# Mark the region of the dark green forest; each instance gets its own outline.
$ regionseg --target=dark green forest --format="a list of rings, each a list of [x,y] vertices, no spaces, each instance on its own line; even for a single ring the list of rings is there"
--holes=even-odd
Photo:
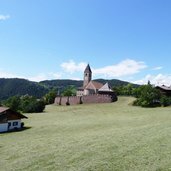
[[[23,79],[13,78],[10,79],[0,78],[0,100],[5,100],[13,96],[19,96],[28,95],[33,96],[37,98],[41,98],[51,90],[55,90],[57,92],[55,93],[60,93],[64,91],[67,87],[72,86],[73,86],[76,88],[81,87],[83,82],[84,81],[70,80],[47,80],[39,82],[35,82]],[[112,80],[98,79],[94,81],[97,81],[103,83],[103,84],[107,82],[109,83],[111,87],[123,86],[128,84],[128,82],[123,81],[115,79]],[[134,85],[135,87],[139,85]]]

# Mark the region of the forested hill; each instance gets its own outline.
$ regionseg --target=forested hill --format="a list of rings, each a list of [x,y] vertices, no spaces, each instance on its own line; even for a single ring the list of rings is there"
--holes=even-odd
[[[65,88],[69,86],[73,86],[77,88],[82,86],[83,82],[84,81],[70,80],[47,80],[39,82],[33,82],[28,80],[15,78],[8,79],[2,78],[0,78],[0,100],[3,100],[15,95],[19,95],[19,96],[28,94],[36,97],[39,98],[45,95],[49,90],[54,89],[60,89],[60,91],[64,90]],[[112,80],[98,79],[94,81],[97,81],[103,83],[103,84],[107,82],[111,85],[111,87],[117,86],[126,85],[129,83],[124,81],[114,79]]]
[[[40,84],[46,87],[47,88],[58,88],[63,89],[68,86],[73,86],[77,87],[77,88],[82,86],[83,85],[83,81],[81,79],[80,81],[74,80],[44,80],[46,81],[42,81],[38,84]],[[100,83],[105,84],[107,81],[111,87],[117,86],[121,86],[129,84],[129,82],[119,80],[115,79],[110,80],[102,79],[97,79],[93,81],[102,82]],[[133,84],[136,87],[139,85]]]
[[[12,96],[19,95],[19,96],[28,94],[29,95],[36,96],[38,98],[42,97],[45,94],[49,91],[48,89],[36,82],[29,81],[24,79],[20,79],[16,78],[12,79],[7,79],[1,78],[0,81],[0,100],[3,100],[8,98]]]

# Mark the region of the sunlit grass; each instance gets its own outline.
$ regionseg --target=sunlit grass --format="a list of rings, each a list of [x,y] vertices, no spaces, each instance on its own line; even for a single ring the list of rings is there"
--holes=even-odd
[[[147,108],[133,107],[130,104],[134,98],[120,97],[118,102],[110,104],[99,104],[68,106],[55,106],[51,105],[46,107],[46,112],[39,114],[26,114],[30,118],[24,122],[26,126],[31,128],[20,132],[0,134],[0,170],[5,171],[15,170],[18,171],[32,170],[63,171],[107,171],[111,170],[116,171],[160,171],[171,170],[171,108]]]

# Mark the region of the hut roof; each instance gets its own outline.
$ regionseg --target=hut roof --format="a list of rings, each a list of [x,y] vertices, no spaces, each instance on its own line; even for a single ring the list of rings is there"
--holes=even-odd
[[[23,115],[18,112],[16,112],[10,109],[11,108],[4,107],[0,107],[0,115],[7,115],[7,118],[12,118],[10,117],[14,116],[19,119],[26,118],[27,118],[27,117]]]
[[[0,114],[8,110],[10,108],[4,107],[0,107]]]
[[[171,91],[171,87],[168,87],[164,85],[160,86],[155,87],[157,88],[165,90],[170,91]]]
[[[101,87],[98,91],[109,92],[113,92],[113,91],[107,82],[106,84]]]

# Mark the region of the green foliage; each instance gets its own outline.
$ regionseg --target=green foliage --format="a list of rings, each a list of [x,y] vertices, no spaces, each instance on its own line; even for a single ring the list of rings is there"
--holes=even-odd
[[[39,83],[30,81],[23,79],[16,79],[18,78],[10,79],[6,79],[2,78],[4,79],[0,79],[0,100],[5,100],[13,96],[20,96],[25,95],[27,94],[31,96],[35,96],[36,98],[40,98],[46,94],[49,90],[49,89],[44,86],[40,85]]]
[[[56,93],[57,95],[56,90],[51,90],[50,92],[49,90],[49,94],[48,92],[44,97],[45,103],[48,104],[53,104],[56,97]]]
[[[171,105],[171,97],[166,97],[168,96],[163,95],[160,100],[161,105],[165,107]]]
[[[31,113],[35,112],[33,113],[43,112],[44,108],[45,108],[45,104],[43,100],[38,100],[34,97],[33,96],[25,95],[26,96],[18,97],[20,96],[15,96],[11,97],[5,101],[4,102],[3,104],[11,109],[15,111],[21,111],[25,113]]]
[[[117,94],[118,95],[130,96],[134,96],[134,92],[137,86],[134,85],[130,83],[128,83],[128,84],[120,86],[114,87],[113,88],[113,92],[114,90]]]
[[[29,95],[21,97],[21,100],[20,107],[22,111],[22,112],[27,113],[34,113],[32,112],[36,113],[43,112],[44,108],[45,108],[45,104],[43,100],[37,100],[35,97],[31,96],[27,96]]]
[[[143,85],[136,89],[135,92],[137,99],[138,100],[135,100],[133,104],[136,105],[144,107],[151,107],[160,106],[160,100],[161,96],[160,91],[153,87],[149,84],[147,85]]]
[[[20,109],[20,104],[21,100],[19,96],[15,96],[11,97],[5,101],[4,102],[3,104],[8,107],[14,111],[19,111]]]
[[[69,86],[62,92],[62,96],[75,96],[76,94],[76,88],[73,86]]]
[[[83,82],[83,81],[72,80],[66,79],[62,79],[58,80],[50,80],[42,81],[38,84],[42,84],[41,85],[46,87],[50,90],[55,88],[56,89],[60,89],[62,92],[66,87],[70,86],[74,86],[77,87],[77,88],[82,86]]]

